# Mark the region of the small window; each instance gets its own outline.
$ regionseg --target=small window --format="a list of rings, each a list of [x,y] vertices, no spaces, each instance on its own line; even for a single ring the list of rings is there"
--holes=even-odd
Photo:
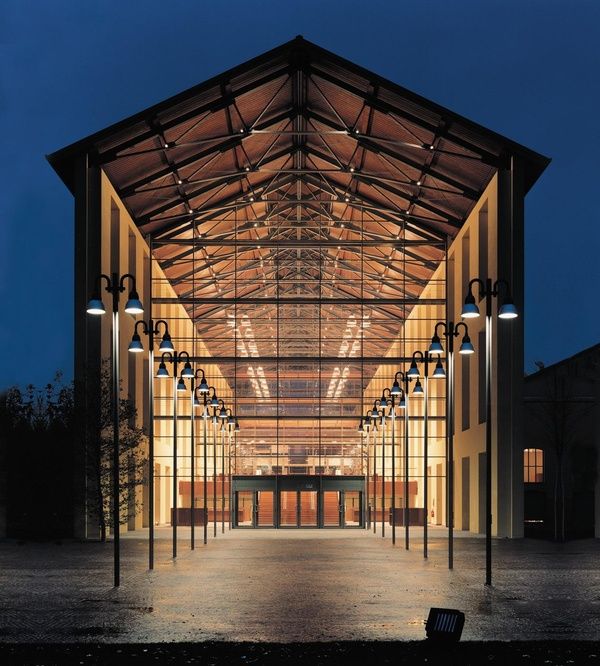
[[[543,450],[539,449],[524,449],[524,483],[541,483],[544,481],[543,462]]]

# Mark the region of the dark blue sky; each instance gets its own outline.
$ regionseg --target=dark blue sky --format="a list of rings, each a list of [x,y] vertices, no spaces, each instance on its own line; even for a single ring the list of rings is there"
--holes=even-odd
[[[600,134],[597,117],[600,99],[600,3],[596,0],[445,0],[395,1],[256,0],[252,2],[184,0],[129,2],[118,1],[4,0],[0,25],[0,126],[2,130],[0,209],[0,349],[0,388],[13,383],[46,383],[58,368],[72,374],[73,199],[46,162],[45,155],[294,37],[298,34],[467,117],[553,158],[553,162],[526,199],[526,369],[532,370],[534,360],[553,362],[600,341],[600,218],[596,204],[599,172]]]

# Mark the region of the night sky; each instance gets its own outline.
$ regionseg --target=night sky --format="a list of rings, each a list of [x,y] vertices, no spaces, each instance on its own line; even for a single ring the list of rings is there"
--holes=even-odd
[[[0,15],[0,125],[2,132],[0,207],[0,349],[0,389],[11,384],[46,383],[58,368],[71,378],[73,338],[73,198],[45,160],[46,155],[299,35],[545,155],[554,160],[526,199],[526,370],[533,371],[536,359],[549,364],[600,341],[600,217],[596,204],[599,173],[600,133],[597,117],[600,104],[600,3],[596,0],[460,0],[380,1],[273,0],[248,2],[208,0],[117,1],[3,0]]]

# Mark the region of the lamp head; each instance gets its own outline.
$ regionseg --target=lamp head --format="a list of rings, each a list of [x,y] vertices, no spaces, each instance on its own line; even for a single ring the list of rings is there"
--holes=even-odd
[[[92,297],[88,302],[86,310],[88,314],[97,315],[102,315],[106,313],[105,308],[101,299],[99,293],[95,293]]]
[[[420,381],[420,379],[417,379],[415,386],[413,390],[413,394],[416,395],[420,396],[424,395],[424,390],[422,385]]]
[[[135,353],[140,353],[144,351],[143,345],[141,341],[140,335],[136,332],[134,333],[128,347],[128,351]]]
[[[143,314],[143,306],[139,298],[138,292],[134,289],[130,292],[128,300],[125,306],[125,313],[136,315],[137,314]]]
[[[197,394],[194,391],[193,404],[194,408],[198,408],[202,406],[202,404],[198,398]]]
[[[363,421],[362,417],[361,417],[359,422],[358,429],[357,427],[358,432],[364,432]]]
[[[233,415],[229,415],[227,419],[227,424],[232,426],[235,425],[235,419]]]
[[[168,351],[169,352],[174,352],[174,347],[172,343],[170,334],[166,331],[163,336],[159,347],[159,351],[163,353]]]
[[[178,392],[182,392],[186,390],[186,386],[182,376],[180,377],[177,383],[177,387],[176,388]]]
[[[403,393],[400,400],[398,407],[399,406],[400,409],[406,409],[406,401],[405,396]]]
[[[198,387],[199,392],[202,393],[208,393],[209,391],[209,387],[206,378],[203,376]]]
[[[500,307],[498,311],[498,317],[504,319],[513,319],[518,317],[518,312],[510,296],[505,299],[503,303]]]
[[[383,409],[387,408],[388,404],[388,402],[386,398],[384,393],[383,392],[380,401],[380,407]]]
[[[218,407],[219,405],[219,400],[217,397],[216,392],[211,399],[209,404],[210,404],[211,407]]]
[[[408,377],[419,378],[420,374],[416,360],[413,358],[409,369],[406,373]]]
[[[471,342],[469,335],[465,333],[462,340],[461,345],[459,349],[459,353],[464,355],[473,354],[475,350]]]
[[[236,417],[235,424],[235,431],[238,432],[240,431],[240,426],[239,422]]]
[[[181,373],[181,377],[186,378],[193,378],[194,376],[194,372],[192,368],[190,361],[186,361],[184,365],[184,367]]]
[[[430,345],[428,350],[430,355],[440,355],[444,352],[439,335],[438,336],[436,332],[432,337]]]
[[[401,393],[399,383],[397,380],[395,380],[390,391],[391,395],[395,396],[400,394]]]
[[[156,376],[158,378],[168,378],[169,374],[164,361],[161,361],[158,368]]]
[[[461,313],[461,318],[476,318],[480,316],[479,308],[475,302],[475,297],[470,289],[466,297]]]
[[[226,419],[228,416],[227,411],[225,406],[223,405],[220,410],[218,414],[218,417],[221,419]]]
[[[445,378],[446,374],[443,366],[441,360],[438,359],[434,371],[432,375],[432,378]]]

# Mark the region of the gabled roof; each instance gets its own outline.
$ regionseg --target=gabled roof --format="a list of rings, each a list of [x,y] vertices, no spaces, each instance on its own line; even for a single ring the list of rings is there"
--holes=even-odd
[[[326,194],[331,215],[342,217],[349,206],[367,206],[393,219],[433,232],[453,236],[497,168],[508,165],[511,155],[521,155],[525,164],[526,188],[530,188],[550,161],[544,157],[299,37],[167,100],[50,155],[47,159],[72,191],[74,157],[87,152],[92,160],[103,167],[142,230],[154,234],[189,226],[190,216],[246,202],[251,195],[260,215],[268,211],[271,194],[291,187],[303,196],[318,189]],[[258,206],[259,196],[266,202]]]

